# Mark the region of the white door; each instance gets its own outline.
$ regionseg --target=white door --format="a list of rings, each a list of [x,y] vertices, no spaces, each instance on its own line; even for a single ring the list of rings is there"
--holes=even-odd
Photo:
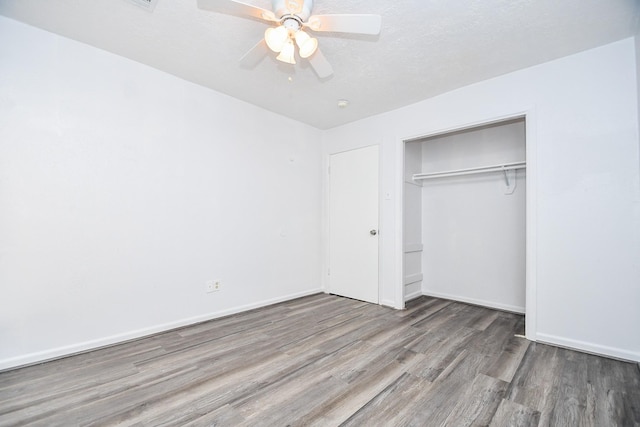
[[[378,145],[331,155],[330,160],[329,215],[329,293],[378,304],[379,299],[378,284],[378,215],[379,207],[378,196],[379,164]]]

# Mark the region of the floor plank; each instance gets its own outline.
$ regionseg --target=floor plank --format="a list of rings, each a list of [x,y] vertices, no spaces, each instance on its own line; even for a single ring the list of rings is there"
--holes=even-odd
[[[167,332],[123,344],[33,366],[0,373],[0,426],[30,425],[39,426],[97,425],[140,426],[372,426],[478,426],[640,426],[640,369],[637,365],[531,342],[521,337],[524,326],[523,316],[431,297],[414,298],[403,312],[337,296],[318,294]]]
[[[489,427],[534,427],[539,425],[540,413],[537,411],[530,408],[505,399],[503,399],[492,419]]]

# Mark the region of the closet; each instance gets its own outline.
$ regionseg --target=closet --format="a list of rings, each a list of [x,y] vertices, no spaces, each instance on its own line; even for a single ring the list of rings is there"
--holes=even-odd
[[[404,229],[404,296],[406,301],[421,295],[428,295],[466,302],[521,313],[525,312],[525,184],[526,176],[525,119],[521,118],[448,133],[405,142],[403,219]]]

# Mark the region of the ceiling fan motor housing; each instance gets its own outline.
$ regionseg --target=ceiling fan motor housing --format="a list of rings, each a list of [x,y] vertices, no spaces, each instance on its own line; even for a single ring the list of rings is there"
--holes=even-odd
[[[313,4],[313,0],[273,0],[273,10],[276,17],[281,18],[286,15],[294,15],[300,18],[303,23],[310,17]]]

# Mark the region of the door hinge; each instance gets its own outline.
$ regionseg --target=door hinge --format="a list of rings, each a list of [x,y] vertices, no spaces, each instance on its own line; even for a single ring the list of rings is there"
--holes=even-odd
[[[328,268],[327,271],[327,275],[330,276],[330,268]]]

